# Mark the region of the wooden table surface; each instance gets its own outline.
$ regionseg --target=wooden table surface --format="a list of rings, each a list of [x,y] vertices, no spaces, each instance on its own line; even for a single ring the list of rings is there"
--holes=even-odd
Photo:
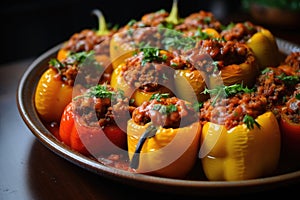
[[[6,64],[0,67],[0,108],[1,108],[0,121],[0,199],[6,200],[13,199],[21,200],[42,199],[136,199],[146,197],[150,199],[160,198],[169,199],[218,199],[214,197],[204,196],[179,195],[161,192],[154,192],[150,190],[142,189],[105,178],[95,174],[68,161],[57,155],[47,148],[32,134],[23,121],[19,114],[16,103],[16,93],[18,82],[23,73],[35,58],[15,62]],[[287,184],[281,187],[260,192],[241,195],[237,194],[236,198],[252,199],[264,195],[272,195],[299,196],[300,182],[291,184]],[[285,34],[286,39],[290,38]]]

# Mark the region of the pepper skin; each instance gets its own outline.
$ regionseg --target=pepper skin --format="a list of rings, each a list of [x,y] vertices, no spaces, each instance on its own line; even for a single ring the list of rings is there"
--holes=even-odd
[[[123,33],[121,32],[117,33],[115,33],[111,38],[109,48],[110,54],[110,58],[112,65],[113,69],[115,69],[127,58],[131,56],[132,56],[132,52],[134,51],[136,47],[130,42],[121,43],[122,39],[122,37],[121,39]]]
[[[240,46],[239,47],[237,42],[237,44],[233,46],[236,48],[243,47],[245,48],[245,55],[244,59],[241,64],[233,63],[232,63],[223,67],[215,72],[209,76],[209,87],[212,88],[216,87],[218,85],[223,85],[223,84],[227,86],[237,84],[242,84],[250,88],[253,87],[256,78],[259,73],[259,66],[256,59],[254,54],[250,48],[246,45],[240,44]]]
[[[80,121],[73,111],[73,105],[71,101],[66,107],[62,116],[59,129],[59,139],[74,150],[85,155],[95,154],[102,153],[106,154],[113,153],[113,149],[114,145],[109,142],[109,140],[122,149],[126,149],[126,135],[118,126],[114,125],[110,125],[106,126],[102,129],[99,127],[94,127],[86,126],[80,123]],[[106,137],[109,139],[107,141]]]
[[[72,103],[69,103],[65,108],[65,109],[61,118],[61,120],[59,130],[59,140],[60,140],[68,146],[77,151],[85,155],[86,155],[90,154],[81,141],[81,140],[76,129],[76,127],[74,124],[74,113],[72,109]]]
[[[253,129],[249,130],[245,124],[239,125],[229,130],[228,130],[222,125],[215,124],[210,122],[205,123],[202,129],[200,156],[204,172],[208,180],[215,181],[230,181],[252,179],[266,176],[274,173],[278,166],[281,148],[281,137],[279,127],[277,120],[272,112],[267,112],[257,117],[256,121],[261,125],[259,129],[256,125]]]
[[[287,166],[289,166],[289,168],[296,169],[300,167],[299,158],[300,160],[300,125],[299,121],[300,117],[299,118],[300,110],[300,101],[299,96],[300,92],[299,83],[298,86],[291,97],[281,109],[281,112],[279,122],[281,132],[282,136],[282,155],[283,163]]]
[[[64,60],[69,56],[70,52],[70,51],[63,48],[59,49],[59,50],[57,54],[57,58],[59,61],[63,61]]]
[[[140,157],[140,162],[139,166],[136,170],[137,172],[165,177],[178,178],[184,178],[193,167],[197,159],[197,155],[199,148],[199,144],[201,129],[201,125],[199,122],[195,122],[187,127],[177,128],[165,128],[159,127],[155,136],[146,140],[141,150]],[[131,118],[128,122],[127,131],[128,152],[131,160],[140,137],[145,131],[149,125],[149,123],[143,126],[136,124]]]
[[[176,70],[175,71],[174,77],[174,81],[176,92],[176,96],[187,101],[192,102],[201,102],[205,101],[208,97],[208,95],[203,94],[203,92],[206,86],[206,83],[204,77],[205,77],[203,73],[199,70],[182,69],[178,69]]]
[[[206,34],[207,34],[209,38],[211,38],[220,39],[221,37],[217,30],[212,28],[205,28],[201,31]]]
[[[110,85],[114,88],[123,91],[125,96],[128,97],[132,95],[132,90],[129,84],[128,85],[122,76],[122,71],[123,65],[119,65],[116,69],[114,69],[112,73]]]
[[[253,35],[246,43],[253,51],[260,65],[260,69],[262,70],[267,67],[274,67],[278,65],[280,61],[279,59],[280,57],[277,44],[275,39],[271,32],[267,29],[261,28],[258,32]]]
[[[259,74],[259,69],[257,64],[255,60],[252,60],[253,57],[249,57],[249,59],[243,63],[239,64],[233,64],[226,66],[220,70],[217,74],[215,73],[210,76],[209,75],[208,81],[209,79],[209,84],[208,84],[210,88],[214,88],[218,85],[222,85],[223,84],[227,86],[237,84],[237,83],[242,84],[249,87],[253,87],[255,81],[255,77]]]
[[[73,87],[64,83],[59,77],[54,69],[48,68],[42,75],[38,83],[35,94],[35,107],[41,119],[47,122],[59,122],[64,109],[67,104],[71,102],[72,96]]]
[[[294,123],[285,116],[285,114],[282,114],[281,117],[280,122],[280,126],[282,134],[283,142],[283,147],[287,154],[290,155],[291,155],[291,157],[297,156],[299,159],[300,157],[300,145],[299,147],[300,141],[300,124]]]

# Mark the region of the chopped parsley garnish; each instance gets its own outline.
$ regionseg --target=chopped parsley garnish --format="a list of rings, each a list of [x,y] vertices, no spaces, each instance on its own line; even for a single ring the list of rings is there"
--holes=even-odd
[[[245,22],[244,25],[249,31],[255,30],[254,29],[254,27]]]
[[[201,40],[205,40],[210,38],[210,35],[204,32],[199,28],[198,30],[197,28],[197,32],[196,30],[194,37],[200,39]]]
[[[84,50],[83,52],[71,53],[68,58],[69,58],[71,63],[69,64],[75,63],[73,62],[78,62],[78,64],[81,64],[87,61],[95,61],[95,52],[93,51],[85,52]]]
[[[197,41],[190,37],[184,37],[180,32],[172,30],[167,29],[164,29],[164,37],[162,40],[162,42],[164,46],[167,50],[187,50],[191,49],[195,46],[196,42]]]
[[[152,109],[153,110],[157,111],[164,115],[167,115],[173,112],[176,112],[177,111],[177,107],[174,105],[173,104],[169,105],[155,104]]]
[[[96,66],[101,67],[97,61],[95,60],[94,51],[90,51],[88,52],[84,52],[70,53],[66,59],[62,62],[55,58],[53,58],[49,61],[49,65],[56,68],[59,71],[67,65],[73,65],[78,64],[76,65],[81,65],[86,64],[84,65],[93,64]]]
[[[283,73],[280,75],[276,77],[281,80],[286,84],[290,85],[294,85],[300,82],[300,80],[299,76],[287,76],[287,75]]]
[[[211,23],[212,20],[211,17],[207,16],[209,17],[206,17],[203,19],[204,23],[208,24]]]
[[[262,73],[263,75],[272,71],[273,71],[273,70],[269,68],[265,68],[265,69],[261,71],[261,75]]]
[[[157,93],[153,94],[150,98],[150,100],[156,99],[158,101],[162,100],[160,99],[163,98],[168,98],[169,97],[169,93],[161,93],[163,94],[159,93]]]
[[[61,69],[65,67],[65,65],[57,59],[56,58],[52,58],[49,62],[49,65],[55,68],[56,70],[57,68],[58,73],[61,74]]]
[[[135,19],[132,19],[126,24],[131,27],[132,26],[137,22]]]
[[[262,126],[256,121],[255,120],[252,116],[246,114],[243,119],[243,124],[244,122],[249,130],[254,129],[254,125],[255,125],[259,128]]]
[[[221,25],[221,30],[228,30],[232,29],[235,25],[236,24],[232,22],[227,25],[228,26]]]
[[[205,94],[209,94],[215,96],[212,100],[213,104],[212,102],[213,106],[216,103],[217,99],[222,98],[220,97],[225,98],[234,95],[241,92],[244,93],[249,93],[254,92],[254,88],[250,89],[246,86],[247,87],[243,87],[242,84],[235,84],[233,85],[227,86],[223,85],[217,86],[213,89],[210,89],[210,90],[206,88],[205,89],[202,93]]]
[[[203,102],[197,102],[193,104],[193,108],[197,113],[203,106]]]
[[[141,50],[143,53],[142,66],[144,66],[147,62],[151,62],[155,61],[162,62],[167,60],[167,55],[163,54],[163,55],[160,54],[160,50],[157,48],[142,48]]]
[[[95,86],[91,88],[90,89],[88,93],[87,91],[87,95],[88,97],[105,98],[112,98],[112,96],[116,94],[114,93],[116,92],[108,90],[107,85],[99,85]]]
[[[108,98],[112,100],[114,100],[118,98],[124,98],[124,92],[120,90],[116,92],[114,91],[109,90],[107,85],[105,84],[101,85],[97,85],[90,88],[85,94],[75,97],[74,100],[75,100],[81,97],[89,97],[104,98]]]

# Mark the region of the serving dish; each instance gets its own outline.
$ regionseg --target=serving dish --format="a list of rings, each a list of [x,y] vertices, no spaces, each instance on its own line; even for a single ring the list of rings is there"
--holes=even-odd
[[[123,183],[134,186],[150,190],[184,194],[219,195],[224,195],[236,193],[242,194],[247,193],[257,192],[269,189],[273,189],[287,184],[291,184],[300,181],[300,170],[284,169],[279,172],[275,176],[255,179],[251,180],[235,181],[208,181],[200,179],[194,180],[186,180],[157,177],[148,175],[138,174],[108,166],[90,158],[82,155],[60,142],[43,123],[40,119],[35,109],[33,100],[34,98],[35,88],[42,73],[47,69],[49,60],[55,56],[63,44],[59,44],[44,53],[40,56],[30,65],[21,78],[17,90],[17,103],[20,114],[27,126],[41,143],[59,156],[86,170],[93,172],[97,175]],[[279,49],[285,55],[295,51],[300,51],[300,47],[297,45],[279,38],[276,39]]]

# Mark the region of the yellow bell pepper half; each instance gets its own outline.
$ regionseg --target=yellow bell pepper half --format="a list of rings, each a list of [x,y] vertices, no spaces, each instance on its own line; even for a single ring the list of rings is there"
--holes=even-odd
[[[249,62],[247,62],[240,64],[232,64],[227,66],[222,69],[217,73],[211,74],[213,75],[208,76],[208,84],[210,88],[214,88],[218,85],[225,85],[227,86],[237,84],[242,84],[250,88],[255,84],[255,79],[256,77],[259,73],[259,68],[257,64],[254,60],[248,59]]]
[[[210,122],[205,123],[202,129],[201,142],[201,146],[199,156],[201,159],[204,172],[209,181],[228,181],[252,179],[266,176],[272,174],[277,169],[281,150],[281,137],[278,123],[273,113],[271,112],[267,112],[257,117],[256,122],[260,124],[260,128],[256,126],[250,130],[245,124],[239,125],[229,130],[228,130],[222,125],[215,124]]]
[[[204,90],[206,86],[205,77],[203,73],[201,71],[197,70],[192,70],[186,69],[178,70],[179,69],[175,70],[174,78],[174,82],[175,86],[176,96],[180,98],[193,103],[197,101],[198,102],[202,102],[206,100],[209,96],[206,95],[202,93]]]
[[[118,32],[114,34],[111,38],[109,47],[110,57],[112,63],[112,67],[115,69],[122,63],[123,63],[125,59],[132,56],[136,49],[136,46],[135,46],[133,41],[128,41],[124,42],[123,35],[126,34],[126,30],[120,32]]]
[[[280,61],[280,56],[277,44],[275,38],[269,30],[262,28],[262,29],[253,35],[246,43],[253,51],[260,65],[260,69],[262,70],[267,67],[274,67],[278,65]]]
[[[173,128],[165,128],[159,127],[154,137],[148,138],[143,145],[140,154],[139,167],[135,170],[139,173],[149,174],[159,176],[173,178],[184,178],[194,166],[196,161],[200,142],[201,125],[199,122],[195,122],[189,126],[175,129]],[[127,131],[127,135],[128,151],[130,159],[132,159],[134,153],[139,140],[142,135],[146,130],[149,125],[149,123],[143,126],[136,124],[131,118],[128,122]]]
[[[59,122],[65,107],[72,99],[72,95],[73,87],[63,83],[57,76],[57,72],[52,68],[48,68],[42,75],[38,83],[35,93],[35,101],[34,101],[37,112],[40,115],[41,119],[47,122]]]

